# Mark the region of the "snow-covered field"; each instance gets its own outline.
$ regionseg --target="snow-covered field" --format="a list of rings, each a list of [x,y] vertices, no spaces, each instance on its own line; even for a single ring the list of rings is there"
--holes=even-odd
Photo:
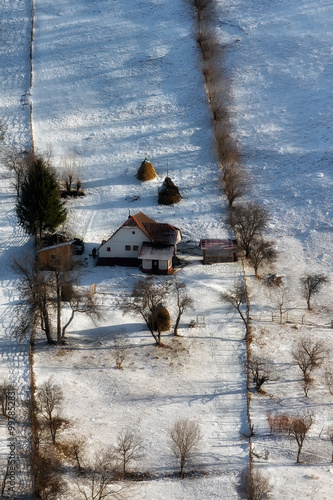
[[[156,348],[140,319],[123,315],[117,306],[119,298],[129,292],[141,272],[132,269],[96,268],[88,253],[125,221],[129,212],[142,211],[159,222],[170,222],[181,229],[185,240],[228,236],[225,200],[221,191],[218,166],[214,154],[212,124],[207,105],[197,48],[193,34],[193,12],[183,0],[101,0],[97,3],[86,0],[35,0],[32,101],[34,142],[37,152],[50,151],[60,176],[70,158],[74,158],[87,195],[69,203],[69,229],[86,241],[86,263],[81,284],[96,283],[97,296],[103,303],[105,318],[97,327],[78,315],[69,332],[66,348],[47,347],[41,338],[34,353],[37,385],[51,376],[64,385],[65,401],[62,413],[74,423],[67,433],[86,437],[90,451],[102,444],[114,444],[120,430],[137,427],[145,442],[145,454],[138,465],[140,471],[155,473],[155,480],[138,483],[133,499],[238,499],[237,478],[249,458],[248,442],[241,433],[248,433],[244,333],[240,319],[220,302],[219,293],[230,288],[242,271],[240,264],[202,266],[198,257],[186,257],[189,263],[177,275],[187,286],[196,306],[182,318],[179,340],[168,334],[164,339],[169,349]],[[266,385],[267,396],[251,396],[251,415],[254,428],[253,446],[259,455],[269,451],[268,460],[254,459],[272,481],[274,499],[310,498],[329,499],[332,481],[329,444],[320,432],[332,424],[332,398],[324,386],[322,373],[316,374],[316,385],[305,399],[299,384],[300,377],[291,357],[291,349],[303,335],[323,339],[330,349],[333,330],[329,328],[331,319],[332,283],[314,302],[314,311],[308,314],[300,294],[299,279],[308,270],[332,275],[332,104],[332,4],[321,0],[299,0],[278,2],[233,0],[217,2],[217,27],[222,44],[227,46],[225,62],[233,86],[232,115],[235,133],[253,180],[251,196],[268,207],[272,217],[270,233],[280,253],[275,272],[282,275],[291,292],[289,320],[287,327],[269,321],[273,306],[247,268],[247,282],[250,290],[254,337],[252,349],[270,360],[280,379]],[[30,143],[29,108],[21,103],[21,96],[29,92],[30,0],[1,1],[1,28],[0,121],[6,125],[5,143],[27,148]],[[19,252],[28,242],[15,222],[14,197],[8,172],[1,166],[0,262],[1,276],[1,374],[23,389],[28,383],[27,347],[9,339],[11,323],[10,308],[16,299],[17,278],[9,267],[9,251]],[[181,481],[167,476],[176,469],[168,447],[168,429],[179,416],[198,421],[203,437],[194,468],[208,473]],[[302,451],[306,464],[295,466],[296,442],[269,436],[265,414],[269,410],[296,413],[309,408],[316,420]],[[184,198],[181,203],[170,208],[157,205],[157,189],[168,171]],[[113,335],[121,333],[127,338],[131,350],[122,370],[116,370],[111,352]],[[144,156],[149,156],[160,177],[142,185],[134,176]],[[188,329],[187,324],[199,313],[205,316],[206,328]],[[2,457],[4,465],[6,426],[1,423]],[[73,485],[63,498],[81,498]],[[176,309],[172,298],[168,305],[173,318]]]

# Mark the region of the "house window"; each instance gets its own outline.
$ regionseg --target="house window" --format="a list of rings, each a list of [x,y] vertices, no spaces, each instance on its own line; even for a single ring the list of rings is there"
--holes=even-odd
[[[131,251],[131,246],[129,245],[125,245],[125,251]]]
[[[139,246],[137,245],[133,245],[133,251],[139,251]]]
[[[111,247],[107,247],[107,252],[110,252],[111,251]]]
[[[132,234],[135,234],[135,231],[132,231]]]

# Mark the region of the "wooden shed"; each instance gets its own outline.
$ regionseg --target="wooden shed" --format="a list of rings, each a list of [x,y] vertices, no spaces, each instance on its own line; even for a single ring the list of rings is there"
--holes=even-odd
[[[201,239],[200,242],[200,247],[203,251],[203,263],[206,264],[218,263],[233,262],[237,261],[237,255],[238,247],[237,240],[217,239]]]
[[[53,270],[64,269],[70,265],[72,261],[73,251],[73,241],[71,241],[43,248],[38,251],[38,258],[40,270]]]

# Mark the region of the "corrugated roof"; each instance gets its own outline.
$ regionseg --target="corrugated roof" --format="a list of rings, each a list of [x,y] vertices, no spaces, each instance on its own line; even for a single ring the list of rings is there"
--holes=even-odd
[[[154,243],[158,244],[162,244],[175,245],[177,242],[178,233],[178,229],[175,228],[169,224],[163,223],[159,223],[153,222],[155,223],[145,223],[144,225],[147,231],[150,238]]]

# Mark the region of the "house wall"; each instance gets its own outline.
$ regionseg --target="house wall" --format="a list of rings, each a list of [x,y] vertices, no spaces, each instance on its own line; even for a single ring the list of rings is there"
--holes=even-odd
[[[144,272],[151,273],[153,272],[157,274],[168,274],[168,273],[172,268],[172,260],[160,260],[158,265],[158,269],[157,271],[153,271],[152,260],[144,259],[142,261],[142,271]]]
[[[150,239],[137,227],[122,227],[115,234],[99,248],[99,257],[102,261],[109,258],[113,259],[118,258],[122,259],[126,258],[130,259],[137,258],[138,254],[138,250],[133,250],[133,246],[137,245],[140,251],[144,242],[150,242]],[[130,246],[131,250],[125,250],[125,245]]]
[[[237,258],[236,252],[224,251],[204,251],[203,254],[203,260],[204,264],[219,263],[236,262]]]

